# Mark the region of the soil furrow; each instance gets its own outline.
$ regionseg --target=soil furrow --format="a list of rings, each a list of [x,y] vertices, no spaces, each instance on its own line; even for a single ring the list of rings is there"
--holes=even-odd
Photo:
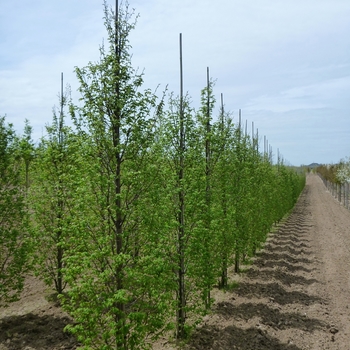
[[[244,350],[263,349],[278,350],[324,349],[341,350],[350,349],[350,328],[348,302],[350,298],[349,288],[350,284],[350,212],[336,202],[327,191],[317,175],[308,175],[306,186],[289,218],[268,240],[263,250],[258,253],[253,264],[241,278],[238,288],[224,294],[216,305],[213,314],[207,317],[203,327],[198,329],[188,345],[188,349],[235,349]]]
[[[275,233],[271,234],[263,249],[259,251],[252,264],[245,267],[245,272],[238,275],[231,272],[230,281],[238,281],[238,286],[225,292],[217,290],[213,291],[213,295],[216,300],[212,313],[204,318],[202,323],[185,347],[185,349],[216,350],[234,349],[239,350],[350,350],[350,312],[348,306],[350,299],[350,212],[337,202],[327,190],[318,176],[309,174],[306,186],[289,218]],[[6,309],[0,309],[0,350],[27,349],[75,349],[77,345],[73,338],[62,332],[62,326],[68,322],[66,315],[57,307],[44,298],[46,291],[42,283],[33,277],[29,277],[22,299]],[[155,345],[154,350],[168,349],[176,349],[176,345],[163,338]]]

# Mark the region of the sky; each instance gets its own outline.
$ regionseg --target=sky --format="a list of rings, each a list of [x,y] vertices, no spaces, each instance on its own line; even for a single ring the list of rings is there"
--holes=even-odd
[[[215,81],[214,93],[218,102],[222,93],[224,97],[225,111],[230,112],[236,122],[241,108],[243,123],[246,119],[250,133],[253,122],[262,140],[266,136],[275,157],[279,151],[287,164],[336,163],[350,154],[350,0],[171,0],[129,0],[129,4],[139,16],[136,27],[130,35],[133,66],[144,72],[144,87],[163,91],[166,86],[177,95],[179,90],[179,34],[182,33],[183,52],[184,88],[191,97],[193,107],[198,110],[201,90],[206,86],[206,71],[209,66],[211,76]],[[46,134],[45,126],[52,122],[52,108],[59,105],[60,79],[63,71],[65,84],[70,84],[73,101],[79,104],[78,82],[74,71],[75,67],[82,67],[99,60],[99,47],[107,36],[104,26],[103,0],[0,0],[0,116],[6,115],[6,121],[12,123],[20,135],[23,131],[24,120],[28,119],[34,130],[33,139],[37,141]],[[107,0],[108,5],[114,6],[114,1]],[[219,102],[214,113],[219,114]]]

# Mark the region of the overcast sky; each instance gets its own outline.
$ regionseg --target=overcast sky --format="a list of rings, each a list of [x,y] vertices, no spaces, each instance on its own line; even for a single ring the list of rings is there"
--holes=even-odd
[[[145,87],[155,89],[159,83],[161,90],[168,84],[169,90],[177,93],[179,86],[179,32],[183,35],[184,84],[193,101],[193,107],[198,108],[200,90],[206,85],[206,67],[210,67],[211,78],[216,79],[215,93],[218,101],[223,92],[226,110],[232,112],[236,121],[239,108],[250,126],[253,121],[261,137],[266,136],[276,155],[278,150],[290,164],[335,163],[350,154],[350,0],[171,0],[129,0],[130,5],[140,15],[136,28],[130,36],[134,67],[145,71]],[[13,124],[20,134],[26,117],[34,128],[33,138],[37,140],[45,133],[45,125],[52,121],[52,107],[59,104],[57,96],[60,90],[60,76],[63,71],[65,83],[71,84],[73,99],[78,103],[77,82],[74,71],[75,66],[83,67],[90,61],[98,61],[99,47],[106,35],[103,23],[103,11],[102,0],[0,0],[0,114]]]

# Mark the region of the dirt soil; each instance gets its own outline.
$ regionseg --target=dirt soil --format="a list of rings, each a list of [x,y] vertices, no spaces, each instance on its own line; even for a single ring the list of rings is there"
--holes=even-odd
[[[202,324],[194,333],[191,339],[184,347],[188,350],[230,349],[243,350],[298,350],[315,349],[350,350],[350,212],[337,202],[327,190],[318,176],[309,174],[306,186],[291,216],[275,233],[271,234],[263,250],[258,253],[252,264],[239,276],[230,274],[231,281],[238,281],[238,287],[226,292],[216,291],[213,312],[205,318]],[[21,300],[0,311],[0,350],[67,349],[75,349],[79,346],[73,337],[63,332],[62,328],[71,320],[56,305],[45,298],[48,292],[44,285],[34,277],[28,277],[25,289]],[[155,349],[176,349],[176,346],[164,338],[155,345]]]

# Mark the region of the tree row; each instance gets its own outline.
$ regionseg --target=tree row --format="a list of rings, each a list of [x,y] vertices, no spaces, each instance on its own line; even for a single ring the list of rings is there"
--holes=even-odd
[[[160,99],[152,92],[142,88],[143,77],[132,68],[128,36],[134,25],[127,7],[112,12],[105,6],[105,15],[109,46],[100,48],[100,61],[75,70],[80,84],[81,101],[76,105],[62,89],[58,107],[44,137],[36,147],[31,139],[31,129],[28,121],[23,136],[17,138],[11,125],[7,125],[4,118],[0,119],[1,186],[0,191],[0,267],[0,301],[6,302],[17,298],[23,283],[23,275],[29,270],[34,271],[58,293],[62,306],[75,320],[67,329],[75,334],[85,349],[133,349],[146,348],[163,333],[172,330],[178,339],[184,339],[205,313],[209,312],[213,301],[211,294],[214,288],[229,288],[231,268],[238,274],[242,262],[255,254],[265,241],[272,225],[282,219],[293,207],[305,183],[305,178],[283,164],[281,158],[273,165],[270,153],[259,151],[259,135],[253,131],[251,136],[242,125],[240,115],[236,123],[221,103],[217,114],[213,82],[207,73],[207,83],[201,93],[201,106],[198,111],[192,109],[189,96],[166,94]]]

